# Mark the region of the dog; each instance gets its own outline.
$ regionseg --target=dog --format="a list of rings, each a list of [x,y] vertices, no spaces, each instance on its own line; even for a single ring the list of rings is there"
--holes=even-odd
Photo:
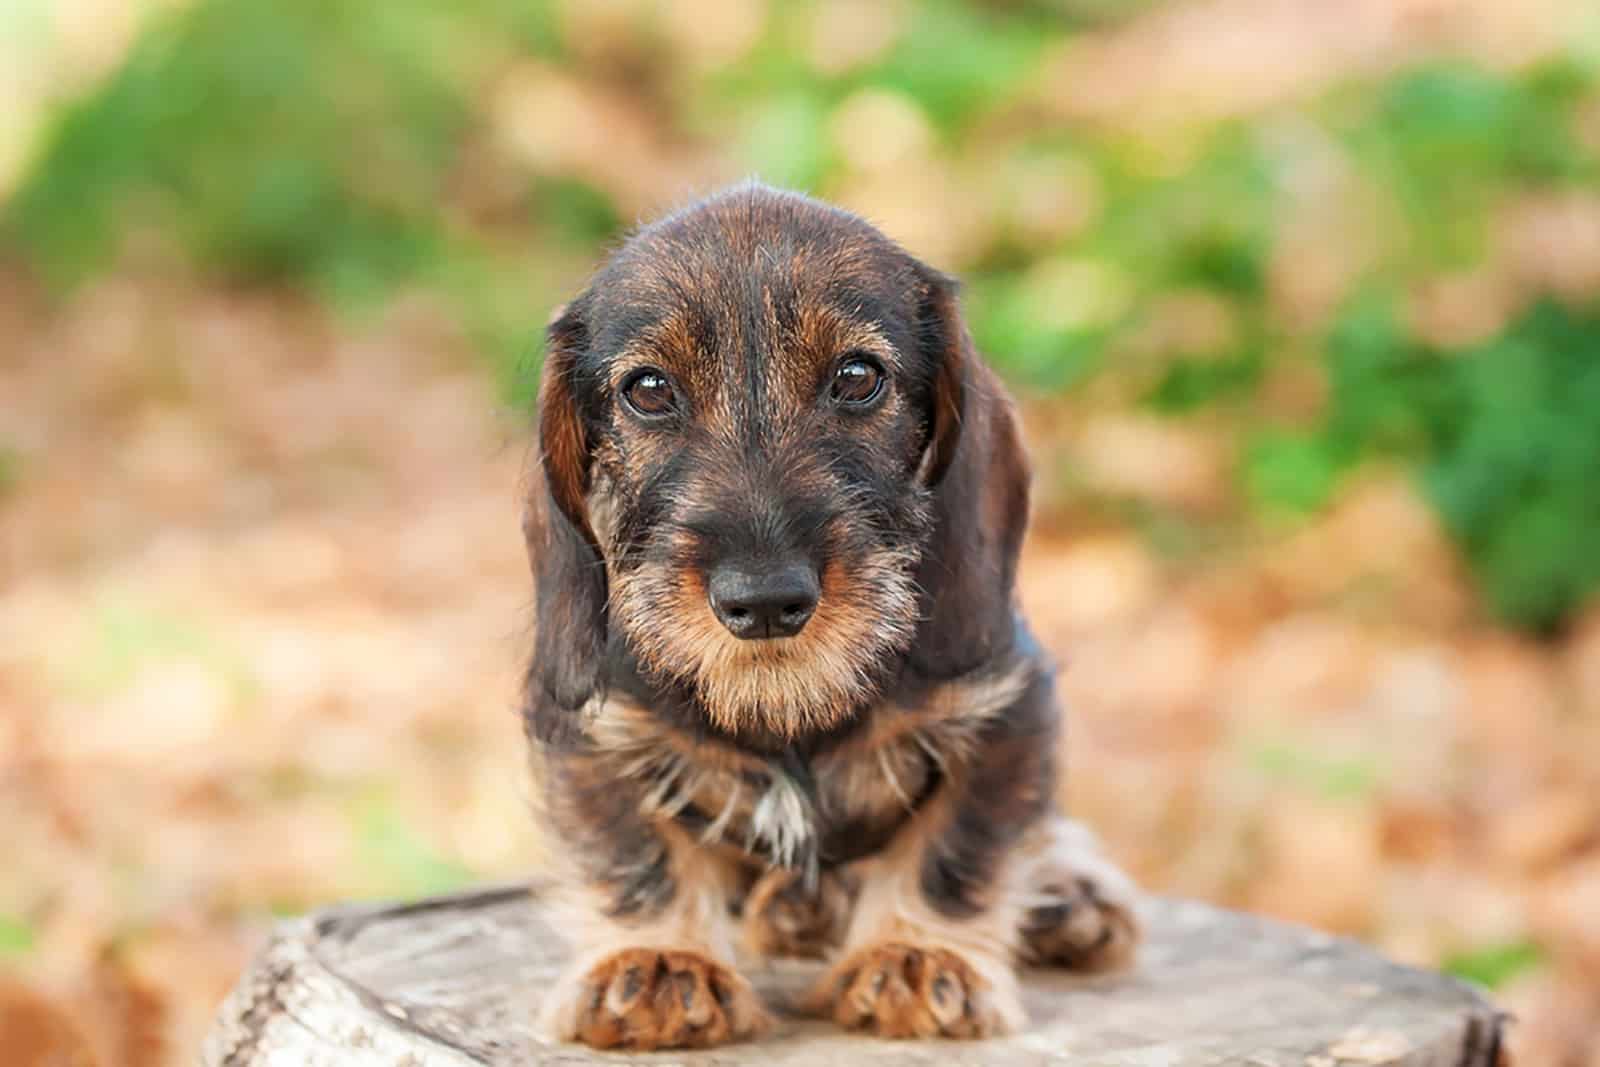
[[[540,1024],[550,1039],[632,1050],[711,1046],[764,1034],[773,1016],[738,968],[739,954],[823,957],[828,965],[801,1008],[884,1038],[995,1036],[1022,1025],[1018,963],[1103,971],[1128,965],[1140,937],[1134,890],[1081,826],[1056,813],[1060,721],[1050,667],[1014,605],[1014,574],[1028,511],[1028,471],[1012,401],[975,350],[958,309],[956,285],[854,215],[800,195],[749,183],[720,193],[634,232],[548,327],[539,403],[539,435],[524,524],[536,589],[535,642],[522,711],[533,754],[540,816],[553,835],[575,953],[569,972],[544,996]]]

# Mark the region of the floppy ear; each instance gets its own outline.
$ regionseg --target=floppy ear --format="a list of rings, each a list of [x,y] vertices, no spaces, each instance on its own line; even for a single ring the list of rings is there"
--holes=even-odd
[[[911,664],[926,676],[948,677],[969,671],[1009,647],[1015,636],[1013,591],[1017,558],[1028,515],[1029,473],[1014,406],[997,377],[978,357],[957,306],[954,282],[933,274],[929,279],[918,332],[934,371],[930,400],[929,437],[920,472],[934,491],[934,529],[916,576],[922,592],[922,621],[911,652]]]
[[[587,515],[586,497],[590,481],[591,445],[575,387],[577,359],[589,342],[582,301],[576,301],[557,316],[548,329],[539,400],[539,460],[530,479],[523,526],[536,586],[536,644],[526,681],[526,726],[547,741],[572,728],[569,712],[582,706],[598,690],[606,629],[606,576],[601,554]]]
[[[966,390],[965,375],[967,363],[972,359],[971,345],[957,307],[958,285],[954,279],[919,265],[923,290],[920,296],[917,330],[918,344],[933,367],[928,439],[919,472],[927,484],[937,486],[949,471],[961,436]]]
[[[590,342],[583,298],[558,309],[547,328],[546,350],[539,395],[539,437],[541,466],[548,492],[564,517],[592,543],[595,538],[587,516],[586,494],[590,483],[591,448],[576,390],[577,360]]]

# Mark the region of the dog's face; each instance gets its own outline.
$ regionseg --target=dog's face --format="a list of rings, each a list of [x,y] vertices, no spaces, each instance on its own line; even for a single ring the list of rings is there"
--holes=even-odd
[[[604,564],[609,617],[650,675],[685,686],[720,729],[791,737],[835,724],[872,695],[917,631],[919,603],[914,572],[930,530],[932,486],[941,475],[960,408],[944,358],[950,346],[941,312],[949,285],[857,218],[800,197],[750,186],[724,195],[636,234],[553,324],[541,413],[546,475],[557,504],[590,538]]]

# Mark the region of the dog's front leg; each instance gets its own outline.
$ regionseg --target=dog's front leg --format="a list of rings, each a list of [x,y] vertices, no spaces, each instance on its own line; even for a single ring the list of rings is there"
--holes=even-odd
[[[809,1007],[843,1025],[887,1037],[983,1037],[1014,1030],[1024,1019],[1013,965],[1020,926],[1027,910],[1030,863],[1021,846],[1049,812],[1053,792],[1056,719],[1046,679],[1038,679],[1014,703],[982,723],[966,753],[951,752],[939,791],[904,827],[884,852],[860,865],[863,888],[838,961],[813,990]]]
[[[754,989],[735,969],[728,895],[733,886],[731,864],[707,850],[670,820],[643,815],[638,783],[615,779],[597,756],[569,755],[550,760],[547,794],[550,798],[549,820],[569,871],[558,911],[574,944],[574,958],[563,978],[546,995],[540,1015],[541,1029],[554,1040],[583,1042],[594,1047],[640,1050],[713,1046],[753,1037],[768,1029],[771,1020]]]

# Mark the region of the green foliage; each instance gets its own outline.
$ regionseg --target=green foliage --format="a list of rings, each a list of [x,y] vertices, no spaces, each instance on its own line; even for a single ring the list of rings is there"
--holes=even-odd
[[[1332,448],[1352,454],[1367,450],[1421,454],[1441,424],[1449,421],[1457,409],[1455,374],[1443,354],[1432,351],[1412,337],[1401,319],[1401,312],[1392,293],[1375,290],[1354,300],[1334,325],[1326,349],[1326,365],[1330,388],[1329,409],[1324,432]]]
[[[1498,338],[1458,355],[1450,362],[1458,407],[1451,418],[1437,420],[1423,476],[1426,492],[1465,551],[1494,609],[1512,622],[1533,627],[1552,627],[1600,585],[1600,382],[1600,307],[1585,314],[1551,303],[1536,305]]]
[[[117,599],[98,605],[89,639],[71,649],[62,665],[66,687],[89,697],[103,697],[127,688],[145,669],[181,662],[197,664],[221,680],[233,698],[243,704],[255,696],[256,685],[237,653],[221,640],[206,620],[193,618],[134,601]]]
[[[1003,18],[983,14],[975,5],[947,0],[926,0],[887,56],[867,74],[866,83],[903,92],[917,101],[939,126],[952,130],[1004,98],[1030,72],[1055,22],[1019,14]]]
[[[485,81],[511,54],[557,56],[561,47],[549,4],[540,0],[470,0],[447,6],[416,0],[370,5],[351,0],[202,0],[154,21],[106,85],[64,110],[35,165],[0,216],[0,235],[58,288],[68,289],[113,261],[129,233],[152,238],[205,269],[238,280],[305,285],[346,309],[372,306],[405,285],[433,286],[459,311],[468,331],[494,364],[508,400],[523,404],[529,396],[524,368],[542,313],[524,270],[491,254],[490,239],[444,210]],[[555,176],[532,181],[524,227],[587,255],[620,227],[616,208],[605,194],[577,178]],[[514,289],[518,321],[507,323]]]
[[[63,114],[47,152],[8,210],[8,223],[35,263],[64,285],[74,282],[115,255],[118,236],[131,226],[170,235],[205,266],[246,277],[309,279],[342,296],[365,296],[418,271],[436,255],[442,238],[436,212],[442,180],[467,116],[460,93],[440,57],[452,23],[423,0],[403,0],[374,7],[349,0],[213,0],[184,9],[150,28],[109,84]]]
[[[1253,127],[1225,126],[1214,132],[1187,167],[1146,177],[1124,147],[1110,142],[1095,149],[1108,207],[1086,242],[1141,283],[1126,322],[1142,322],[1150,302],[1171,288],[1196,287],[1228,302],[1239,325],[1235,350],[1202,358],[1178,357],[1168,360],[1147,397],[1156,410],[1179,414],[1221,404],[1235,405],[1241,430],[1240,476],[1248,498],[1266,512],[1305,514],[1328,503],[1349,471],[1373,456],[1415,465],[1424,491],[1461,547],[1493,611],[1509,622],[1538,630],[1556,625],[1600,589],[1600,457],[1599,312],[1539,302],[1484,345],[1440,350],[1417,336],[1404,308],[1411,288],[1440,269],[1478,261],[1495,207],[1514,193],[1595,182],[1600,161],[1574,134],[1575,107],[1599,88],[1592,71],[1575,62],[1553,61],[1513,79],[1458,65],[1427,66],[1370,89],[1340,93],[1328,105],[1327,129],[1348,145],[1365,179],[1393,196],[1399,224],[1379,247],[1375,266],[1340,312],[1322,347],[1329,396],[1321,417],[1310,426],[1253,425],[1245,401],[1292,339],[1271,315],[1266,297],[1266,265],[1279,229],[1282,194],[1271,153]],[[1016,327],[991,330],[980,339],[1024,357],[1025,380],[1059,386],[1050,370],[1102,365],[1102,353],[1057,344],[1055,360],[1034,353],[1041,343]],[[1004,293],[987,298],[1004,308]]]
[[[1522,80],[1507,79],[1473,67],[1454,65],[1431,66],[1403,75],[1382,90],[1372,112],[1348,135],[1353,148],[1399,201],[1410,226],[1419,266],[1471,264],[1483,254],[1484,226],[1494,202],[1511,183],[1575,180],[1594,176],[1594,163],[1579,146],[1571,127],[1571,110],[1587,78],[1576,66],[1556,63],[1540,68]]]
[[[1220,358],[1179,358],[1170,363],[1147,399],[1156,409],[1171,413],[1191,411],[1253,388],[1258,383],[1265,364],[1264,353],[1258,347],[1246,347]]]
[[[810,189],[818,187],[831,162],[825,130],[828,113],[826,105],[813,93],[797,91],[777,95],[754,106],[745,124],[740,152],[764,180],[793,188]]]
[[[707,80],[700,95],[685,104],[692,125],[718,117],[733,127],[736,152],[763,180],[804,190],[821,190],[839,167],[829,140],[828,123],[838,105],[857,89],[872,88],[903,94],[949,139],[956,142],[967,127],[1014,94],[1030,75],[1046,45],[1066,27],[1061,15],[1029,10],[1009,11],[958,0],[920,0],[902,32],[885,54],[864,68],[843,73],[819,72],[806,59],[812,5],[780,4],[764,38],[750,54]]]
[[[33,949],[36,938],[32,926],[20,919],[0,914],[0,962],[25,956]]]
[[[967,287],[966,304],[976,342],[1009,377],[1036,389],[1054,391],[1072,387],[1097,370],[1110,328],[1095,322],[1066,323],[1040,313],[1041,309],[1014,277],[977,278]]]
[[[1475,983],[1489,990],[1497,990],[1515,978],[1540,967],[1544,961],[1544,954],[1537,944],[1530,941],[1513,941],[1486,945],[1455,954],[1446,959],[1442,969],[1447,973]]]
[[[1269,778],[1298,786],[1329,800],[1358,800],[1370,797],[1380,782],[1382,768],[1369,759],[1332,755],[1305,744],[1285,740],[1262,743],[1251,753],[1251,762],[1260,773]]]
[[[1257,298],[1261,295],[1273,231],[1275,189],[1269,161],[1249,126],[1231,125],[1213,132],[1191,165],[1175,173],[1151,172],[1148,147],[1109,140],[1094,146],[1107,201],[1103,218],[1090,240],[1146,280],[1152,290],[1186,286],[1208,288],[1235,298]]]
[[[612,237],[618,230],[621,224],[617,209],[605,192],[581,181],[570,178],[545,178],[536,181],[532,196],[535,213],[546,229],[569,243],[583,247],[591,247]]]
[[[1334,328],[1327,350],[1331,395],[1325,422],[1312,432],[1265,432],[1246,456],[1245,479],[1257,501],[1292,510],[1312,510],[1328,499],[1345,469],[1367,455],[1409,459],[1418,464],[1423,490],[1461,546],[1494,611],[1511,623],[1532,628],[1553,627],[1600,587],[1600,493],[1600,418],[1600,307],[1581,312],[1552,302],[1539,303],[1486,343],[1463,349],[1434,349],[1412,337],[1401,324],[1393,301],[1381,295],[1356,299]]]
[[[356,842],[360,869],[372,872],[374,893],[387,896],[417,897],[435,895],[457,889],[471,881],[473,873],[461,864],[445,856],[417,834],[389,799],[379,790],[362,799],[354,813]]]
[[[1328,501],[1350,462],[1350,457],[1323,435],[1301,431],[1267,429],[1258,433],[1246,449],[1243,465],[1243,478],[1250,497],[1262,510],[1299,514],[1314,511]]]

